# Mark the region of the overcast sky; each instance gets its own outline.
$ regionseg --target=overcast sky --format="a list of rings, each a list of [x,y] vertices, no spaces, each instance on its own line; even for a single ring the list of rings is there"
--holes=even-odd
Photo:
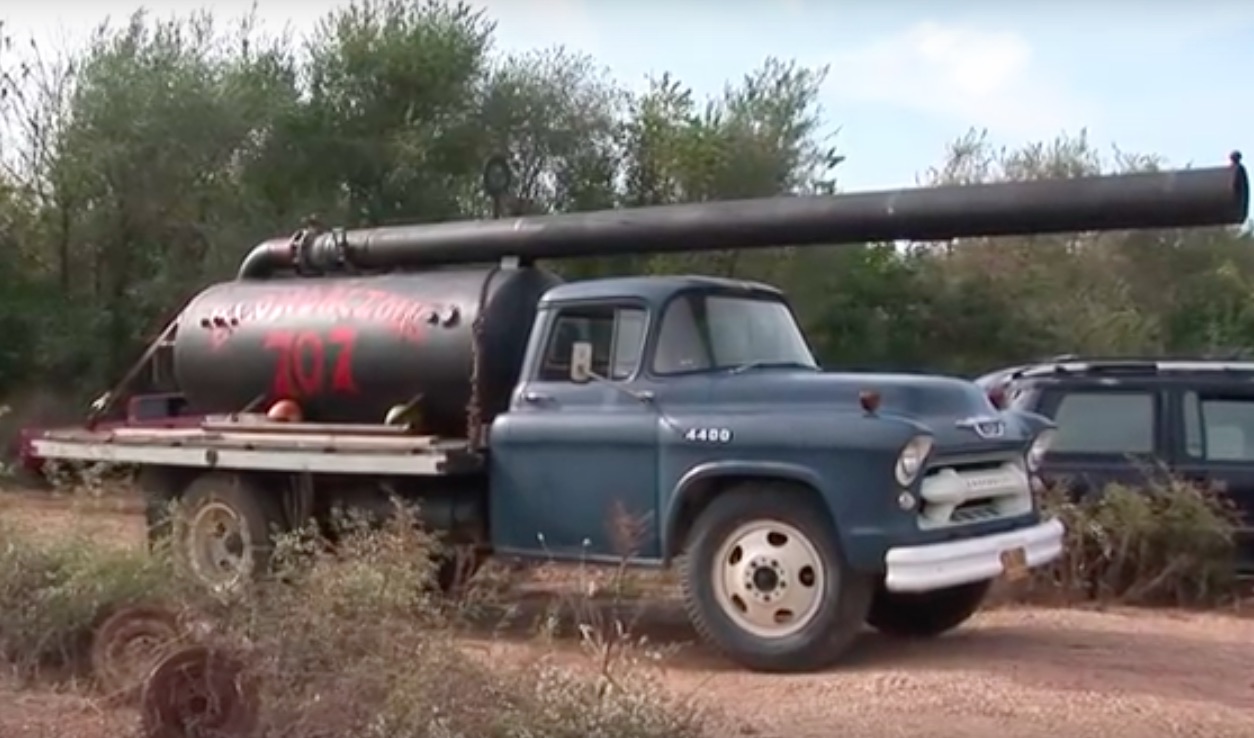
[[[1136,0],[1026,2],[879,0],[478,0],[498,22],[497,47],[510,51],[559,44],[591,54],[628,85],[641,86],[649,73],[669,70],[703,94],[713,94],[770,55],[831,67],[822,102],[847,161],[840,181],[844,189],[909,185],[918,173],[942,158],[946,143],[972,127],[987,128],[998,141],[1013,145],[1087,128],[1094,140],[1130,151],[1164,154],[1173,164],[1217,165],[1235,148],[1254,149],[1254,95],[1249,85],[1254,63],[1254,3],[1237,0]],[[141,4],[125,0],[13,2],[0,11],[11,36],[75,42],[106,16],[122,19]],[[307,31],[337,0],[258,0],[258,13],[268,27]],[[215,3],[151,0],[145,5],[158,14],[206,6],[227,17],[247,11],[249,0],[225,0]]]

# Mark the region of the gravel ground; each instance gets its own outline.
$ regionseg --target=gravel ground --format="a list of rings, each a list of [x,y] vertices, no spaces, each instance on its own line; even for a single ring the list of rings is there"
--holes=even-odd
[[[932,642],[898,642],[867,632],[843,666],[826,673],[807,675],[760,675],[739,671],[699,645],[686,645],[663,663],[658,679],[679,696],[692,696],[718,713],[716,721],[723,734],[786,738],[845,736],[904,736],[923,738],[1057,738],[1059,734],[1254,738],[1254,620],[1230,615],[1116,611],[1046,610],[1014,607],[984,612],[964,628]],[[676,610],[657,610],[641,627],[652,642],[684,642],[693,637]],[[492,658],[534,657],[534,644],[498,642],[484,645]],[[581,657],[571,654],[568,662],[578,669]]]
[[[769,676],[741,672],[697,644],[674,605],[652,607],[639,628],[651,641],[675,644],[678,650],[660,665],[659,683],[712,709],[720,734],[788,738],[847,736],[1054,738],[1063,735],[1205,736],[1209,738],[1254,738],[1254,619],[1231,615],[1121,610],[1095,611],[1002,608],[983,613],[964,629],[932,642],[897,642],[867,633],[844,666],[829,673],[798,676]],[[115,737],[134,720],[129,714],[104,712],[86,697],[16,689],[0,680],[0,738]],[[137,542],[143,526],[131,506],[80,506],[72,516],[67,502],[0,496],[0,515],[24,528],[55,532],[71,529],[75,517],[111,540]],[[543,647],[533,641],[502,639],[468,641],[469,651],[493,658],[534,658]],[[556,656],[576,668],[592,668],[569,643]]]

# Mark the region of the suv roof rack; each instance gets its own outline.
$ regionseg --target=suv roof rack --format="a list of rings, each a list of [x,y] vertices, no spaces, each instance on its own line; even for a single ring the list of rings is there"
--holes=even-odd
[[[1112,373],[1135,374],[1214,372],[1227,372],[1254,373],[1254,361],[1238,357],[1230,358],[1192,357],[1087,357],[1071,354],[1053,357],[1021,368],[1011,374],[1009,378],[1016,378],[1054,374]]]
[[[1066,353],[1040,359],[1036,363],[1053,363],[1078,361],[1095,362],[1169,362],[1177,361],[1182,362],[1233,362],[1254,361],[1254,355],[1248,350],[1243,349],[1219,353],[1209,353],[1130,355],[1093,355],[1070,353]]]

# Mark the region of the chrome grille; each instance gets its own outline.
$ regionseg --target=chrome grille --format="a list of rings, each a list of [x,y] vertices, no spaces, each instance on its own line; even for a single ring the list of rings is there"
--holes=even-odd
[[[929,466],[920,489],[921,502],[918,521],[921,528],[937,528],[970,524],[1025,514],[1032,510],[1032,495],[1030,481],[1019,458],[1002,456],[1001,458],[974,458],[959,460],[940,460]]]

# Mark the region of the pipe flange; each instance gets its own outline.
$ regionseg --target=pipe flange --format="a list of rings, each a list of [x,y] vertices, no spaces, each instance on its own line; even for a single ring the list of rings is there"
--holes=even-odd
[[[347,238],[347,230],[341,227],[337,227],[330,230],[325,236],[324,242],[327,243],[326,250],[329,254],[333,267],[343,267],[351,264]]]
[[[292,245],[294,252],[292,256],[293,262],[296,266],[298,273],[305,274],[318,271],[313,248],[320,231],[314,227],[304,227],[293,236]]]

